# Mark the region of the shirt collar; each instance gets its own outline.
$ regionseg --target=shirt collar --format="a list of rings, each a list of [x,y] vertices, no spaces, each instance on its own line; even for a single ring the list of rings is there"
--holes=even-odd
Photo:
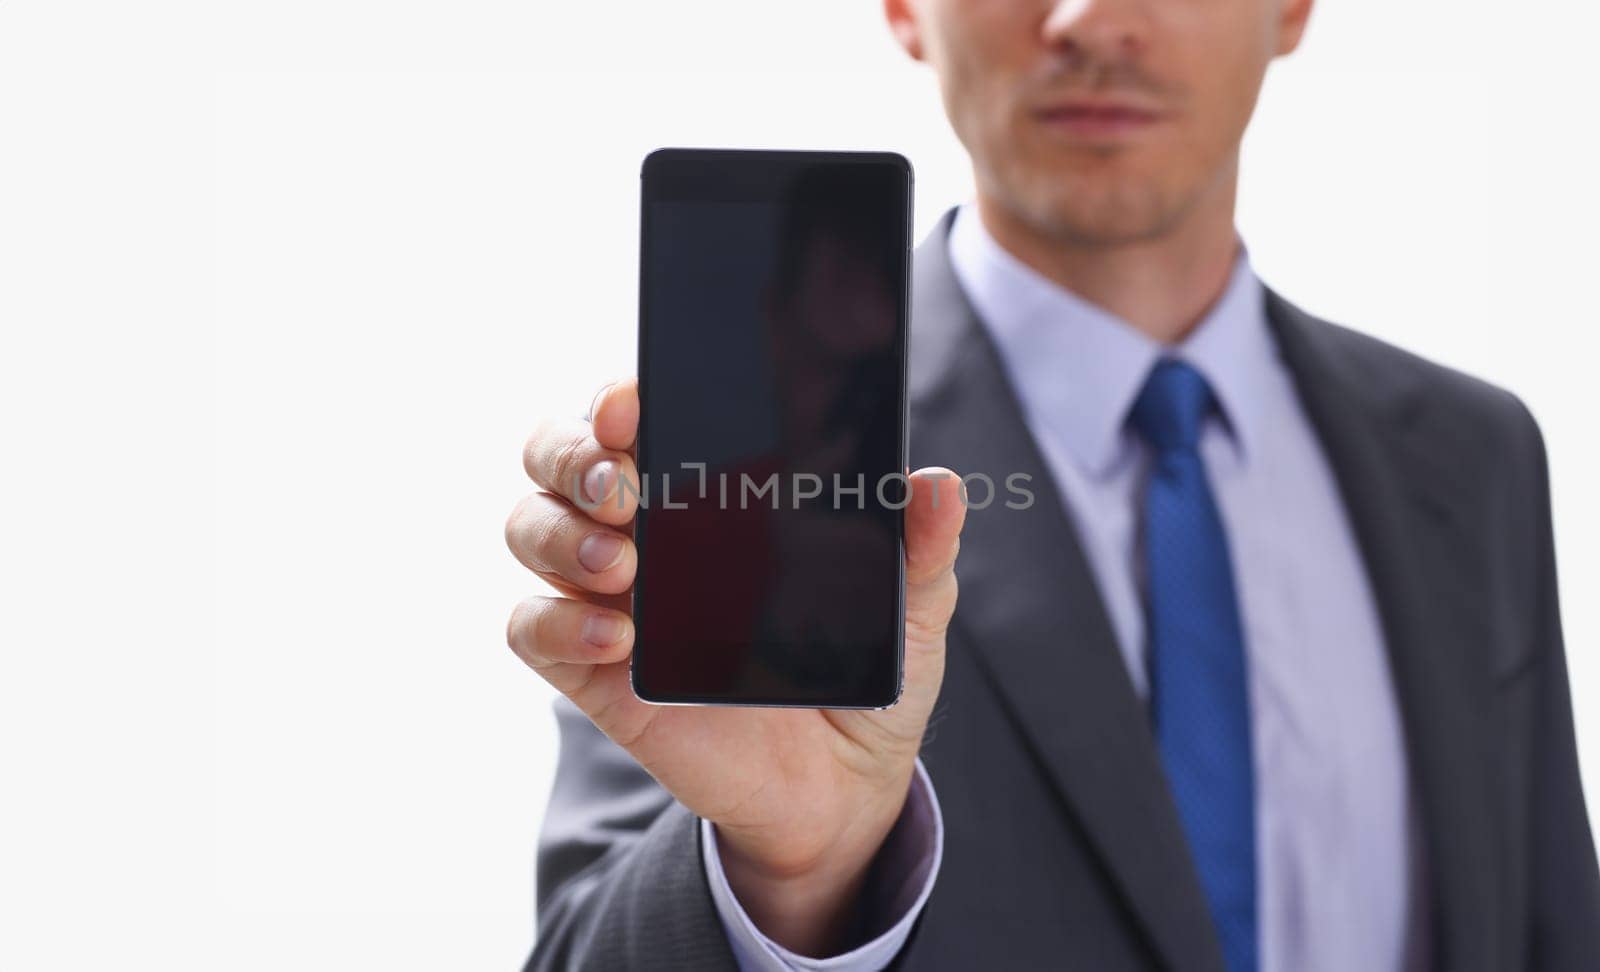
[[[952,266],[966,294],[995,341],[1027,413],[1065,443],[1078,462],[1096,477],[1110,471],[1122,445],[1125,419],[1151,368],[1163,356],[1179,357],[1198,369],[1211,385],[1240,460],[1247,460],[1262,438],[1264,384],[1278,363],[1265,318],[1262,288],[1242,243],[1226,288],[1195,329],[1177,346],[1165,347],[1110,312],[1073,293],[1024,264],[998,244],[983,225],[974,204],[961,205],[947,238]]]

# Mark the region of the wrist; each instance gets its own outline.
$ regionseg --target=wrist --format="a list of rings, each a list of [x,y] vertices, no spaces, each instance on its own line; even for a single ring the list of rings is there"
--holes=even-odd
[[[790,847],[771,854],[715,823],[716,850],[731,890],[753,923],[770,939],[797,954],[822,958],[846,951],[857,943],[848,940],[859,925],[856,919],[862,893],[874,862],[904,809],[909,780],[898,802],[863,809],[852,814],[836,842],[802,862],[785,853]]]

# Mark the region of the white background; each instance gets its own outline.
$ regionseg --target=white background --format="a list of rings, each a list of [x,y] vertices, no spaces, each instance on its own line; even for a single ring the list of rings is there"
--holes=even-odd
[[[946,128],[931,76],[893,48],[874,0],[577,2],[289,0],[183,6],[0,1],[0,460],[5,470],[0,519],[0,968],[499,969],[516,967],[532,941],[532,850],[554,763],[548,692],[503,646],[504,617],[532,584],[502,547],[503,518],[523,490],[518,449],[536,414],[580,414],[599,382],[632,371],[638,161],[659,144],[896,149],[918,168],[918,236],[970,187],[964,156]],[[1239,224],[1262,276],[1303,305],[1514,389],[1542,421],[1551,451],[1567,633],[1587,778],[1600,782],[1600,557],[1593,285],[1600,218],[1590,45],[1600,21],[1591,4],[1473,0],[1324,0],[1301,52],[1273,70],[1247,145]]]

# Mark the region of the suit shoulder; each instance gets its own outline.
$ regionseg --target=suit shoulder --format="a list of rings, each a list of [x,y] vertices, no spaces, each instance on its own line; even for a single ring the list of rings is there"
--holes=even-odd
[[[1304,315],[1310,326],[1319,331],[1323,344],[1352,366],[1353,372],[1388,387],[1406,389],[1415,407],[1449,416],[1481,432],[1510,436],[1516,440],[1541,439],[1538,425],[1526,403],[1515,393],[1479,377],[1435,361],[1354,328]]]

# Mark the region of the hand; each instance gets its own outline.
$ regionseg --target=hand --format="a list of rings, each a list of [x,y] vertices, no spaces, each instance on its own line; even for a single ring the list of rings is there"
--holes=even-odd
[[[911,474],[911,500],[905,511],[906,597],[904,685],[899,703],[886,710],[655,706],[638,700],[629,683],[629,660],[634,636],[629,595],[638,559],[629,533],[636,500],[629,490],[617,503],[618,476],[639,483],[632,455],[640,410],[635,379],[608,386],[595,398],[590,422],[545,423],[528,439],[524,454],[525,469],[539,489],[519,502],[505,525],[508,545],[517,558],[564,596],[528,598],[516,607],[508,625],[508,643],[525,662],[571,700],[685,806],[715,825],[725,870],[736,895],[764,933],[799,954],[828,954],[835,946],[866,872],[907,798],[923,733],[943,682],[946,631],[957,597],[954,563],[965,512],[956,475],[936,468]],[[584,510],[575,505],[574,488],[583,489]]]

